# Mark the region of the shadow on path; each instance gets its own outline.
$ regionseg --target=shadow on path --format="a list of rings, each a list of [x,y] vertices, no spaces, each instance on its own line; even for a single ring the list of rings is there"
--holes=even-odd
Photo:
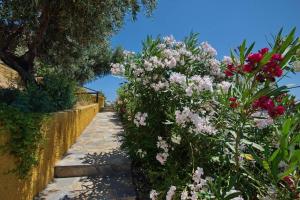
[[[80,200],[85,199],[90,200],[95,199],[99,200],[122,199],[135,199],[136,194],[135,190],[132,185],[131,166],[130,161],[126,154],[119,150],[115,150],[108,153],[92,154],[88,154],[82,159],[84,164],[88,164],[93,166],[96,168],[99,175],[93,176],[83,177],[79,180],[79,184],[81,185],[80,189],[76,191],[76,195],[69,196],[67,195],[60,200]]]

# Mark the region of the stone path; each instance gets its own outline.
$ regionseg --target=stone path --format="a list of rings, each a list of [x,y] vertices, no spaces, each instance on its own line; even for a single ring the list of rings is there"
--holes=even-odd
[[[131,200],[136,199],[135,189],[132,184],[131,168],[131,164],[127,155],[120,150],[120,135],[123,130],[121,125],[115,113],[110,111],[98,113],[89,126],[84,131],[77,141],[68,151],[64,158],[58,162],[55,168],[55,178],[40,195],[36,199],[45,200],[89,199],[118,200]]]

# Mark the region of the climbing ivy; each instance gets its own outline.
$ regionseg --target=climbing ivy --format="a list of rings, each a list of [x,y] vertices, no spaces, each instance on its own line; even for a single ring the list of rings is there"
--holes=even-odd
[[[9,134],[9,139],[7,143],[0,146],[0,147],[3,152],[7,152],[15,156],[16,160],[16,167],[7,171],[12,172],[17,174],[19,178],[25,178],[30,172],[33,166],[37,164],[38,160],[37,155],[38,149],[43,139],[42,129],[42,125],[47,118],[47,114],[41,113],[22,112],[20,109],[10,106],[4,103],[0,103],[0,134]]]

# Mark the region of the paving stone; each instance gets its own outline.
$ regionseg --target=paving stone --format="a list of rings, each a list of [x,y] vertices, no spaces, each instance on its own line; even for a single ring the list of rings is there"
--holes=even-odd
[[[52,200],[82,199],[125,200],[134,200],[136,195],[135,189],[132,183],[131,170],[131,163],[129,158],[124,152],[120,150],[120,136],[123,132],[122,126],[115,113],[108,110],[105,112],[98,113],[89,126],[84,131],[73,146],[69,149],[64,158],[57,163],[55,170],[56,177],[70,177],[68,178],[55,178],[53,182],[47,186],[47,188],[35,199]],[[82,176],[80,177],[73,177],[75,176]]]

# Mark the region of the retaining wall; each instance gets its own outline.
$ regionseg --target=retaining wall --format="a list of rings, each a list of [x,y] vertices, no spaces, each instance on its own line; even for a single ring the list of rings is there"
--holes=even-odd
[[[71,145],[75,143],[76,139],[99,111],[99,104],[92,104],[92,105],[80,107],[75,109],[51,114],[50,118],[45,125],[46,129],[44,133],[45,135],[45,141],[41,146],[39,154],[39,162],[37,166],[33,168],[32,173],[26,180],[20,180],[13,174],[4,174],[10,169],[15,168],[14,160],[15,158],[9,154],[0,154],[0,200],[32,200],[34,196],[44,189],[51,180],[53,179],[55,162],[63,156]],[[0,144],[5,144],[9,138],[9,133],[0,133]]]

